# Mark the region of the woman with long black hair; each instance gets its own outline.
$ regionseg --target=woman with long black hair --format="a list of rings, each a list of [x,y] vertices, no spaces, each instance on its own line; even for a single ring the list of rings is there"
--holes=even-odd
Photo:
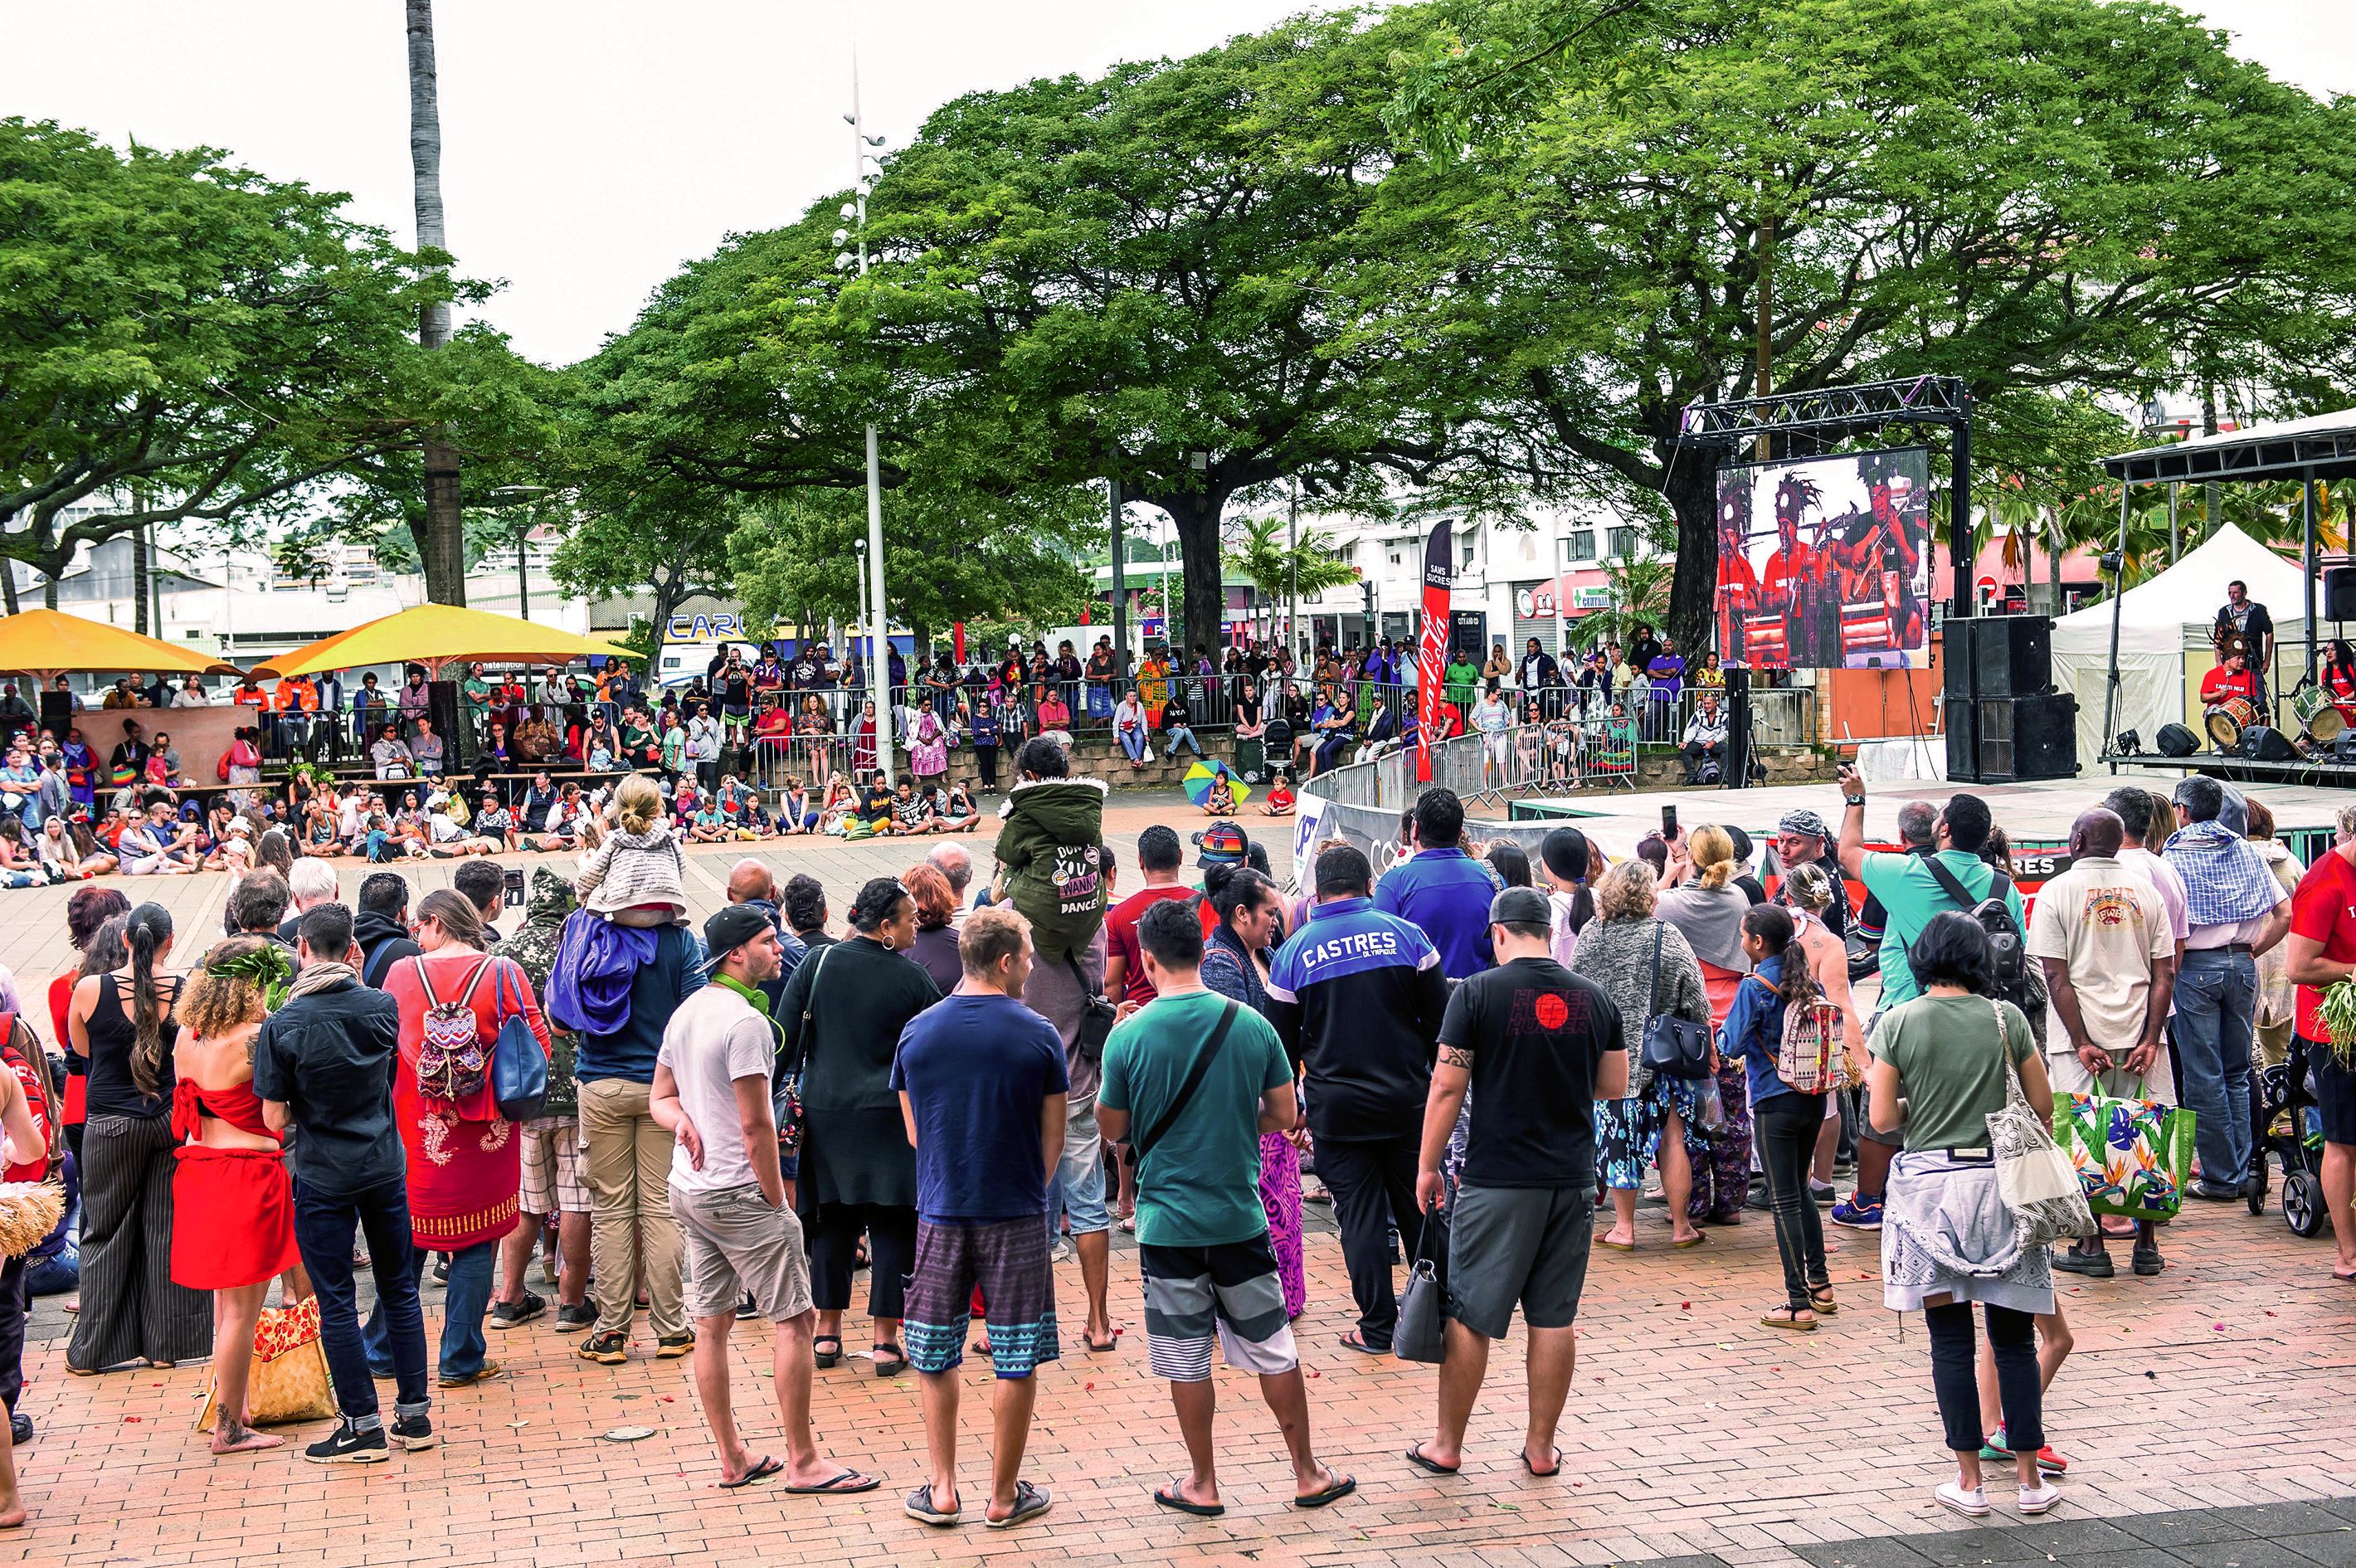
[[[812,1353],[819,1367],[833,1367],[842,1355],[841,1317],[849,1306],[858,1239],[864,1230],[872,1247],[869,1304],[877,1377],[895,1375],[908,1365],[899,1337],[907,1277],[914,1266],[916,1226],[916,1167],[891,1076],[901,1032],[912,1017],[941,998],[926,970],[906,956],[916,940],[916,902],[898,879],[881,876],[864,884],[850,909],[851,938],[815,951],[797,968],[776,1009],[785,1062],[800,1064],[805,1130],[795,1194],[808,1236],[813,1303],[818,1314]]]
[[[1805,1332],[1838,1310],[1830,1286],[1820,1218],[1808,1187],[1809,1168],[1824,1118],[1825,1094],[1798,1089],[1780,1076],[1777,1060],[1789,1010],[1814,1008],[1821,993],[1790,913],[1778,906],[1761,903],[1742,917],[1742,946],[1753,967],[1738,990],[1718,1036],[1721,1058],[1744,1060],[1756,1147],[1766,1180],[1787,1298],[1762,1317],[1766,1326]]]
[[[123,933],[128,960],[123,970],[82,978],[75,988],[68,1016],[70,1047],[89,1060],[83,1155],[84,1209],[80,1309],[65,1359],[70,1372],[86,1376],[136,1360],[158,1368],[209,1355],[213,1334],[210,1296],[173,1283],[170,1269],[176,1144],[170,1120],[175,1085],[172,1052],[178,980],[159,971],[171,951],[174,930],[170,914],[159,904],[145,903],[131,910]]]

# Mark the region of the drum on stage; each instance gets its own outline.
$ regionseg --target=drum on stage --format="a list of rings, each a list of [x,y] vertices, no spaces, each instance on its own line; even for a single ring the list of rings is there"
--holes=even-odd
[[[2304,685],[2291,694],[2288,706],[2306,734],[2319,745],[2329,745],[2347,730],[2347,719],[2320,686]]]
[[[2256,704],[2249,699],[2236,695],[2209,706],[2204,711],[2203,726],[2219,750],[2229,750],[2237,743],[2244,730],[2258,724],[2259,714]]]

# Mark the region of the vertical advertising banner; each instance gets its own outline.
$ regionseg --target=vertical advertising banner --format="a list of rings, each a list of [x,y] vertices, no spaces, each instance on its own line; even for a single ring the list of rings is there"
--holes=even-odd
[[[1419,660],[1417,781],[1429,782],[1431,777],[1430,755],[1430,740],[1440,723],[1442,684],[1451,623],[1450,596],[1453,560],[1451,523],[1444,519],[1435,523],[1427,540],[1422,577],[1423,613]]]
[[[1719,478],[1719,642],[1721,660],[1758,670],[1812,668],[1902,668],[1924,662],[1929,588],[1929,462],[1927,450],[1917,447],[1721,468]]]

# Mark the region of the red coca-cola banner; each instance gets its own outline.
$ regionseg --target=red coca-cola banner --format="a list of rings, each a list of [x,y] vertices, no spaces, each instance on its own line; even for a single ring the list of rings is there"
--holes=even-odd
[[[1443,693],[1442,683],[1451,624],[1450,591],[1452,579],[1452,533],[1451,521],[1444,519],[1435,523],[1427,540],[1422,582],[1423,622],[1419,655],[1418,733],[1416,776],[1419,782],[1430,781],[1430,745],[1439,725]]]

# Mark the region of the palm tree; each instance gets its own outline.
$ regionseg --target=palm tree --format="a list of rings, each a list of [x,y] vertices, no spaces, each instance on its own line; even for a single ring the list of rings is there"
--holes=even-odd
[[[1638,626],[1659,627],[1665,626],[1676,561],[1668,555],[1622,555],[1608,563],[1604,570],[1609,605],[1579,618],[1578,636],[1585,645],[1612,640],[1631,641]]]
[[[418,251],[443,253],[447,246],[440,178],[441,145],[432,0],[405,0],[412,118],[411,148]],[[455,605],[465,604],[465,541],[458,454],[440,427],[428,432],[423,441],[424,520],[418,540],[429,601]],[[451,317],[447,299],[437,299],[421,308],[420,341],[428,351],[441,349],[449,340]],[[447,274],[438,259],[427,264]]]
[[[1355,570],[1336,556],[1337,542],[1330,533],[1313,530],[1289,545],[1282,536],[1285,523],[1273,518],[1244,521],[1244,534],[1237,545],[1227,552],[1226,567],[1251,581],[1258,600],[1267,613],[1268,635],[1272,637],[1274,604],[1291,592],[1312,595],[1355,581]]]

